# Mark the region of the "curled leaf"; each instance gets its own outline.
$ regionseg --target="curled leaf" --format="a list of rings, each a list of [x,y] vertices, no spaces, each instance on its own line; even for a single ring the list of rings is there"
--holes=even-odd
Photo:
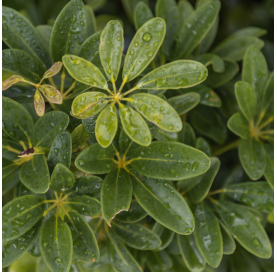
[[[57,61],[59,62],[55,62],[44,74],[43,77],[44,79],[47,78],[53,77],[55,75],[61,70],[63,64],[61,63],[63,62]]]
[[[50,85],[41,85],[39,88],[40,91],[42,92],[49,102],[56,104],[61,104],[63,103],[63,99],[61,93],[54,87]]]
[[[7,89],[13,85],[19,82],[25,82],[25,79],[22,77],[18,75],[14,75],[10,77],[9,78],[2,82],[2,89],[3,91]]]
[[[34,107],[36,112],[38,116],[43,116],[45,112],[45,102],[43,97],[39,91],[37,89],[34,96]]]

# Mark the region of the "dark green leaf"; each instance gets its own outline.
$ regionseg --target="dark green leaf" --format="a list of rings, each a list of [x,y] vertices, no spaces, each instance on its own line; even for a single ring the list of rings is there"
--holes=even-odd
[[[99,115],[100,114],[95,114],[97,115],[94,115],[88,118],[84,119],[82,119],[82,122],[84,127],[86,131],[89,134],[90,138],[94,141],[92,142],[97,142],[95,134],[95,127],[97,119]]]
[[[89,37],[95,33],[96,33],[97,29],[95,17],[93,10],[91,7],[92,6],[86,5],[85,7],[86,11],[86,15],[87,27],[86,37]]]
[[[204,138],[200,137],[198,139],[197,137],[196,145],[196,149],[199,149],[200,150],[210,157],[211,157],[211,149],[209,144]]]
[[[158,272],[166,270],[172,267],[173,263],[172,264],[172,260],[169,256],[165,251],[160,251],[156,252],[150,251],[149,253],[148,251],[147,265],[151,272]]]
[[[156,222],[152,229],[152,231],[158,235],[162,242],[160,246],[157,249],[157,251],[159,251],[163,250],[169,245],[173,238],[175,234],[175,233],[170,230],[166,228],[162,225],[157,222]]]
[[[83,146],[85,146],[87,141],[88,141],[90,137],[86,130],[84,128],[83,124],[82,124],[75,128],[71,134],[72,147],[72,151],[73,153],[78,152],[78,151],[83,149]]]
[[[263,93],[261,107],[261,113],[264,115],[267,110],[268,112],[268,110],[273,102],[274,96],[274,72],[272,72],[267,82],[267,84]]]
[[[76,181],[70,194],[71,197],[77,195],[86,195],[92,197],[97,196],[100,191],[102,180],[100,177],[94,176],[83,176],[85,177],[78,178]]]
[[[19,176],[19,169],[18,169],[6,177],[2,179],[2,195],[4,195],[9,191],[15,187],[20,181]]]
[[[260,37],[266,34],[267,32],[268,31],[257,27],[246,27],[238,30],[233,33],[232,36],[241,37],[249,36]]]
[[[180,15],[181,22],[181,26],[185,20],[191,15],[194,10],[194,9],[190,2],[186,0],[182,0],[178,2],[178,7]]]
[[[206,53],[208,54],[203,54],[199,56],[194,58],[194,60],[198,61],[205,65],[206,66],[212,65],[214,71],[220,73],[224,72],[225,68],[225,66],[224,62],[220,57],[216,55],[211,53]]]
[[[229,119],[227,124],[229,129],[234,133],[241,137],[241,138],[246,139],[250,138],[250,125],[248,121],[242,113],[239,112],[235,114]]]
[[[264,173],[266,179],[272,188],[274,188],[274,148],[271,146],[273,145],[265,144],[264,143],[264,147],[266,155],[266,167]]]
[[[82,58],[88,60],[88,61],[92,61],[99,51],[99,50],[101,31],[98,31],[98,32],[92,35],[85,40],[81,47],[78,55]]]
[[[142,1],[140,1],[136,6],[134,12],[134,22],[136,30],[137,30],[144,24],[149,20],[153,18],[154,17],[152,12],[150,8],[149,8],[147,4]]]
[[[50,40],[52,32],[52,26],[46,25],[38,25],[36,28],[41,37],[43,41],[45,46],[50,53]]]
[[[233,254],[236,248],[236,244],[231,234],[224,224],[219,220],[220,230],[222,236],[223,244],[223,254],[228,255]]]
[[[183,128],[178,134],[178,138],[180,142],[190,146],[195,147],[196,139],[194,131],[190,125],[189,123],[185,122],[183,124]]]
[[[2,160],[2,179],[3,179],[9,175],[16,170],[19,166],[19,165],[3,157]]]

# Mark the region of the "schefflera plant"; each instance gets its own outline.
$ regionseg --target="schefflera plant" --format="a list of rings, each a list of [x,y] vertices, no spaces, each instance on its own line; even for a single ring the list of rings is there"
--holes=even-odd
[[[246,53],[243,62],[242,81],[237,82],[235,86],[235,92],[238,104],[241,111],[235,114],[229,119],[228,124],[229,129],[242,138],[234,143],[234,146],[238,144],[239,156],[241,163],[249,177],[253,180],[257,180],[264,176],[273,189],[274,185],[274,146],[273,148],[274,134],[273,122],[274,120],[274,108],[273,104],[274,90],[274,71],[269,75],[266,61],[260,50],[254,46],[250,46]]]
[[[23,253],[33,247],[39,248],[40,253],[47,267],[52,271],[69,271],[72,263],[73,253],[84,261],[97,261],[99,258],[99,250],[95,236],[91,226],[87,223],[86,218],[95,217],[101,213],[101,204],[94,196],[96,185],[101,183],[101,178],[94,176],[86,177],[75,180],[74,174],[63,164],[59,163],[56,166],[51,176],[51,186],[53,198],[48,195],[39,195],[33,193],[21,184],[19,191],[19,196],[7,204],[3,207],[2,242],[2,247],[3,251],[2,262],[3,267],[7,267],[23,255]]]
[[[86,119],[101,112],[96,122],[95,132],[96,138],[99,144],[104,147],[108,147],[113,140],[116,134],[118,126],[118,121],[116,104],[118,104],[121,123],[124,130],[129,137],[135,142],[144,146],[148,146],[151,142],[151,134],[146,122],[142,117],[166,131],[177,132],[182,129],[182,123],[180,118],[174,108],[161,98],[151,94],[139,93],[126,97],[132,92],[136,90],[146,90],[150,89],[154,90],[187,88],[198,84],[205,80],[207,76],[207,70],[205,66],[197,61],[185,60],[180,60],[169,63],[156,69],[145,75],[136,83],[134,87],[122,93],[125,84],[137,78],[146,69],[157,53],[164,39],[166,28],[164,20],[157,17],[148,21],[138,30],[129,47],[125,59],[122,74],[122,84],[117,91],[116,83],[121,65],[124,42],[122,25],[117,21],[110,21],[103,30],[100,37],[99,53],[101,62],[106,75],[106,78],[97,67],[89,61],[73,55],[67,55],[63,56],[63,63],[70,75],[77,81],[90,86],[105,90],[108,94],[103,91],[95,92],[88,92],[81,94],[74,99],[71,109],[71,115],[80,119]],[[113,92],[109,88],[108,81],[111,81],[113,88]]]

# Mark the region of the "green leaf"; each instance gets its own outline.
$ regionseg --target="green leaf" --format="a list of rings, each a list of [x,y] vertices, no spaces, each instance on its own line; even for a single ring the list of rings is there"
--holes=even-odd
[[[63,202],[68,205],[72,208],[72,209],[81,214],[86,216],[93,217],[101,213],[101,206],[100,202],[96,199],[86,195],[81,195],[83,196],[77,196],[68,198]]]
[[[69,119],[68,115],[63,112],[59,111],[53,111],[55,112],[50,112],[46,114],[37,121],[34,127],[34,146],[50,147],[56,137],[61,131],[65,130],[68,125],[69,121]]]
[[[162,243],[161,244],[157,249],[157,251],[160,251],[165,249],[171,242],[175,234],[175,233],[170,230],[166,228],[162,225],[157,222],[156,222],[152,229],[153,232],[156,233],[161,240]]]
[[[31,116],[27,110],[23,106],[9,98],[2,97],[2,130],[11,138],[16,141],[22,141],[28,143],[29,147],[33,146],[32,145],[33,137],[33,120]]]
[[[225,225],[219,220],[220,230],[222,236],[223,244],[223,254],[228,255],[233,254],[236,248],[236,244],[231,234]]]
[[[261,110],[262,114],[265,114],[269,109],[273,103],[274,95],[274,72],[272,72],[267,82],[265,89],[263,93],[261,106]]]
[[[37,26],[36,27],[36,28],[41,37],[43,41],[45,46],[50,53],[50,40],[52,32],[52,26],[46,25],[39,25]]]
[[[168,180],[178,180],[193,177],[202,174],[208,170],[210,165],[210,161],[208,157],[203,153],[189,146],[180,143],[176,143],[161,141],[157,142],[153,142],[149,147],[140,147],[136,149],[132,153],[133,158],[130,164],[134,169],[140,173],[149,177]]]
[[[209,144],[204,138],[200,137],[198,139],[197,137],[196,145],[196,149],[197,149],[203,152],[208,156],[211,157],[211,148]]]
[[[218,55],[218,56],[236,61],[241,61],[243,58],[249,46],[253,45],[258,48],[260,49],[264,46],[264,42],[261,40],[255,37],[246,35],[240,36],[235,36],[231,35],[224,40],[212,50],[213,53]]]
[[[182,0],[178,2],[178,7],[180,15],[181,23],[182,26],[184,22],[192,13],[193,13],[194,9],[190,2],[186,0]]]
[[[90,7],[92,6],[86,5],[85,7],[86,11],[86,15],[87,27],[86,37],[90,37],[92,35],[97,32],[97,27],[94,13],[92,8]]]
[[[121,61],[124,45],[123,29],[119,21],[114,20],[109,22],[101,33],[99,50],[101,62],[106,74],[109,81],[114,82],[117,80],[118,75],[121,64]]]
[[[44,115],[45,111],[45,101],[43,97],[39,91],[37,90],[36,89],[34,96],[34,107],[36,114],[40,117]]]
[[[264,89],[266,85],[268,77],[268,69],[265,57],[264,56],[261,52],[256,46],[253,45],[248,48],[244,57],[243,63],[242,76],[242,80],[248,82],[253,87],[256,92],[258,109],[261,104],[263,95]]]
[[[274,189],[274,149],[271,145],[267,144],[264,144],[265,154],[266,152],[266,159],[267,157],[265,172],[264,170],[264,175],[266,179],[270,186]]]
[[[14,263],[9,267],[9,272],[19,272],[17,271],[24,272],[36,272],[36,264],[37,258],[30,255],[31,254],[25,253],[24,252],[23,256]],[[43,270],[42,272],[44,272]],[[49,272],[48,270],[47,272]]]
[[[44,154],[39,154],[31,157],[31,159],[24,163],[20,169],[19,175],[21,181],[27,188],[33,192],[42,194],[47,192],[49,188],[50,184],[50,176],[48,167],[46,159]]]
[[[114,153],[114,149],[110,146],[107,148],[102,147],[97,143],[90,146],[80,153],[76,159],[75,162],[77,168],[84,172],[92,174],[104,174],[110,172],[113,162]]]
[[[220,116],[215,109],[211,108],[200,105],[193,109],[190,113],[190,120],[192,125],[196,131],[205,136],[213,140],[217,143],[222,145],[225,141],[227,136],[227,129],[225,125],[222,121]]]
[[[235,92],[238,103],[241,110],[244,115],[249,121],[253,119],[256,112],[257,104],[257,99],[255,91],[249,83],[241,81],[240,81],[236,83],[235,88]]]
[[[135,259],[127,249],[118,239],[115,234],[114,234],[109,231],[107,231],[108,237],[110,238],[110,242],[108,248],[109,259],[114,271],[127,272],[140,272],[143,270],[142,269],[139,265]]]
[[[39,221],[43,214],[45,207],[44,198],[40,196],[34,195],[27,195],[29,196],[24,196],[16,198],[6,204],[2,209],[2,215],[3,213],[2,222],[2,242],[5,243],[15,239],[19,237],[28,231]]]
[[[44,74],[43,77],[44,79],[52,77],[59,73],[61,69],[63,64],[61,63],[63,62],[57,61],[59,62],[55,62]]]
[[[200,7],[190,15],[187,19],[183,24],[180,30],[175,50],[175,59],[187,58],[196,46],[198,45],[208,32],[214,23],[216,19],[220,9],[221,4],[219,1],[215,1],[206,4]]]
[[[187,267],[190,271],[203,271],[206,265],[206,262],[200,252],[197,245],[193,234],[189,235],[177,235],[178,244],[180,249],[182,258],[185,263]]]
[[[150,94],[139,93],[131,96],[128,100],[129,103],[142,115],[149,121],[153,123],[157,126],[163,130],[175,132],[180,131],[182,127],[182,123],[180,118],[177,113],[174,109],[174,105],[171,106],[165,101],[161,98]]]
[[[194,234],[195,234],[195,239],[199,249],[207,263],[214,268],[218,267],[221,261],[223,253],[223,247],[222,238],[218,221],[216,217],[210,209],[206,204],[202,202],[197,207],[195,213],[195,222],[196,226]]]
[[[52,216],[44,223],[41,229],[39,239],[39,245],[42,256],[49,269],[52,271],[69,271],[72,259],[73,251],[73,243],[70,229],[68,225],[59,217]]]
[[[112,104],[106,107],[100,114],[96,122],[95,132],[96,138],[98,142],[101,146],[105,148],[109,146],[112,142],[114,138],[117,131],[118,125],[117,111],[116,107],[114,103],[112,103]]]
[[[2,179],[3,179],[15,171],[19,166],[19,165],[3,157],[2,160]]]
[[[225,68],[225,65],[223,59],[218,56],[214,54],[210,53],[205,53],[207,54],[203,54],[194,58],[194,60],[201,62],[203,65],[207,66],[212,65],[214,71],[218,73],[220,73],[224,72]]]
[[[123,243],[127,244],[130,247],[141,250],[151,250],[156,249],[161,245],[161,241],[157,235],[153,232],[142,226],[138,224],[130,224],[115,222],[113,221],[111,225],[112,225],[112,229],[113,231]]]
[[[266,166],[266,154],[262,143],[254,138],[251,138],[246,140],[241,140],[239,144],[239,158],[244,169],[248,175],[252,180],[257,180],[263,176]]]
[[[20,182],[19,175],[19,169],[18,169],[6,177],[2,179],[2,195],[4,195],[12,189]]]
[[[183,143],[192,147],[195,147],[196,139],[194,131],[190,125],[189,123],[185,122],[183,124],[183,128],[178,134],[178,136],[179,142]]]
[[[193,203],[198,203],[204,200],[206,196],[207,196],[209,192],[213,182],[219,170],[220,166],[221,163],[219,159],[215,157],[211,157],[211,165],[207,172],[203,174],[201,180],[188,192],[188,196],[189,200]]]
[[[3,7],[2,12],[3,37],[3,41],[11,48],[20,49],[32,55],[36,58],[46,67],[50,67],[52,63],[51,58],[47,50],[41,37],[33,25],[22,15],[18,12],[13,9],[7,7]]]
[[[229,129],[234,133],[241,137],[241,138],[246,139],[250,138],[250,125],[248,121],[242,113],[239,112],[235,114],[229,119],[227,124]]]
[[[71,164],[72,146],[72,142],[70,133],[68,131],[64,131],[57,135],[52,144],[48,155],[48,164],[50,171],[51,172],[52,172],[56,165],[59,163],[63,164],[65,167],[69,168],[70,164]]]
[[[116,216],[116,220],[125,223],[134,223],[139,221],[147,216],[147,212],[142,208],[136,200],[132,200],[131,203],[130,207],[128,211],[122,211],[118,214]]]
[[[7,49],[2,51],[2,67],[3,71],[8,72],[15,75],[18,75],[24,78],[24,79],[34,83],[38,83],[42,77],[44,72],[45,72],[45,68],[41,62],[26,52],[22,50],[16,49]]]
[[[94,142],[96,142],[97,141],[95,135],[95,127],[97,119],[99,115],[100,114],[98,114],[87,118],[88,119],[82,119],[82,122],[85,129],[88,134],[93,141]]]
[[[244,182],[246,183],[241,183],[229,186],[223,190],[224,192],[235,200],[260,211],[267,213],[274,213],[274,192],[268,183],[264,182]]]
[[[48,101],[54,104],[61,104],[63,103],[63,99],[62,95],[56,88],[51,85],[43,84],[45,85],[40,85],[39,90],[46,98]]]
[[[70,75],[76,80],[84,84],[106,90],[108,86],[107,82],[104,76],[99,69],[99,68],[90,62],[82,58],[72,55],[64,55],[62,58],[63,63],[67,70]]]
[[[140,2],[145,2],[143,3],[148,4],[148,0],[122,0],[122,4],[129,20],[131,22],[133,22],[134,12],[136,7],[139,3]]]
[[[76,195],[86,195],[92,197],[93,197],[99,194],[102,182],[102,180],[100,177],[94,176],[83,176],[83,177],[76,179],[76,181],[74,185],[70,194],[71,198],[72,197]]]
[[[63,56],[67,54],[77,54],[79,50],[80,46],[83,42],[85,38],[87,29],[86,22],[86,11],[82,0],[71,0],[62,10],[55,21],[52,32],[51,36],[50,45],[50,51],[52,58],[54,62],[61,61]]]
[[[152,71],[143,77],[137,84],[137,89],[150,89],[154,90],[165,89],[175,89],[186,88],[191,87],[198,84],[202,82],[206,79],[208,74],[205,66],[199,62],[190,60],[179,60],[164,65]]]
[[[88,61],[92,61],[93,59],[97,54],[99,52],[100,38],[102,32],[100,31],[97,32],[86,39],[82,45],[79,52],[78,56]]]
[[[239,37],[252,36],[256,37],[260,37],[266,34],[267,32],[268,31],[257,27],[246,27],[238,30],[233,33],[232,36]]]
[[[6,243],[2,243],[2,250],[3,254],[2,259],[2,266],[3,268],[9,266],[22,256],[24,252],[26,252],[30,247],[33,243],[37,236],[39,232],[42,221],[41,219],[39,222],[35,224],[32,228],[21,236],[17,238]]]
[[[158,17],[157,17],[148,21],[138,30],[129,47],[125,59],[125,63],[123,69],[122,76],[123,82],[128,82],[132,80],[138,76],[148,65],[152,61],[159,49],[164,39],[166,28],[164,20]]]
[[[122,126],[124,130],[130,139],[139,144],[139,145],[148,146],[151,142],[152,137],[149,128],[144,120],[138,112],[137,112],[132,108],[126,105],[120,104],[119,105],[119,112]]]
[[[160,251],[156,252],[150,251],[149,253],[148,251],[147,265],[151,272],[155,272],[164,271],[172,267],[173,264],[171,259],[168,254],[164,251]]]
[[[59,193],[64,193],[72,189],[74,185],[75,181],[75,177],[73,173],[65,166],[61,163],[58,163],[55,167],[53,172],[51,176],[51,186],[53,190]]]
[[[270,242],[266,233],[262,226],[251,212],[243,206],[234,204],[230,202],[222,201],[216,203],[216,207],[225,225],[238,242],[247,250],[253,254],[261,258],[270,258],[272,251]]]
[[[176,132],[169,132],[159,129],[157,133],[155,134],[155,138],[160,141],[178,141],[178,133]]]
[[[137,200],[146,212],[158,222],[163,225],[167,228],[171,230],[180,234],[187,235],[191,233],[194,229],[194,221],[193,216],[190,209],[188,205],[182,196],[168,183],[164,181],[145,177],[135,172],[133,172],[131,177],[133,182],[133,192]]]
[[[71,134],[72,148],[72,152],[74,153],[78,151],[83,149],[83,146],[85,146],[87,141],[91,138],[90,137],[86,130],[84,128],[83,123],[75,128]]]
[[[101,190],[101,205],[103,216],[106,221],[108,225],[111,225],[111,221],[117,214],[123,210],[128,211],[131,203],[132,197],[133,186],[129,174],[123,168],[119,167],[113,169],[105,178]]]
[[[150,8],[149,8],[147,4],[142,1],[140,1],[136,6],[134,12],[134,22],[136,30],[137,30],[144,24],[149,20],[153,18],[154,17],[152,12]]]
[[[182,95],[173,97],[168,100],[168,103],[176,110],[179,115],[182,115],[186,113],[196,106],[200,101],[200,95],[197,93],[196,93],[193,92]]]
[[[221,73],[216,73],[218,72],[213,71],[211,67],[208,67],[208,75],[209,75],[206,81],[205,80],[205,85],[206,85],[213,89],[217,88],[228,82],[233,79],[235,75],[239,72],[239,67],[237,63],[235,61],[227,59],[224,59],[225,67],[225,71]]]
[[[176,37],[179,31],[181,19],[180,18],[179,10],[175,0],[157,0],[155,8],[157,18],[158,17],[160,17],[164,19],[166,24],[166,33],[163,45],[166,56],[170,55],[170,48]]]
[[[76,212],[70,212],[66,214],[66,221],[71,231],[73,243],[73,250],[75,254],[83,260],[88,261],[98,261],[100,253],[99,254],[99,249],[93,232],[91,228],[86,221],[81,215]]]

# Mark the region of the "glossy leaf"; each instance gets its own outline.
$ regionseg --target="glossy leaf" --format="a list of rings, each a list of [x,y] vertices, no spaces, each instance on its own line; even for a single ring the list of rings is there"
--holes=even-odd
[[[258,48],[262,48],[264,44],[265,43],[261,40],[255,37],[246,35],[244,36],[234,36],[232,35],[230,36],[224,40],[212,50],[212,52],[223,58],[231,59],[232,60],[237,61],[241,61],[243,58],[249,46],[253,45]]]
[[[182,258],[185,263],[187,267],[190,271],[203,271],[206,265],[206,262],[203,257],[200,251],[199,250],[197,245],[193,234],[187,236],[183,235],[177,235],[177,239],[179,247],[181,252]]]
[[[136,30],[137,30],[145,23],[149,20],[153,18],[154,17],[152,12],[150,8],[149,8],[147,4],[142,1],[140,1],[136,6],[134,12],[134,22]]]
[[[138,113],[133,109],[127,105],[119,104],[119,112],[122,125],[123,128],[126,133],[130,138],[132,140],[140,145],[147,146],[151,143],[151,133],[146,123],[139,113]]]
[[[181,130],[182,126],[181,120],[174,108],[175,105],[170,106],[168,103],[161,98],[150,94],[145,94],[139,93],[141,94],[136,94],[131,96],[127,101],[140,113],[149,121],[153,123],[157,126],[163,130],[168,131],[176,132]]]
[[[37,115],[41,117],[42,116],[44,115],[45,111],[45,102],[43,97],[39,91],[37,89],[34,95],[34,107]]]
[[[196,145],[196,149],[200,150],[206,154],[207,156],[211,157],[211,149],[209,144],[204,138],[200,137],[198,139],[197,137]]]
[[[123,29],[119,21],[114,20],[108,23],[104,29],[101,34],[100,41],[100,45],[99,49],[101,62],[106,74],[109,81],[114,82],[117,80],[118,75],[121,64],[121,61],[124,45]]]
[[[181,254],[179,246],[178,247],[177,235],[175,235],[173,239],[167,248],[168,252],[172,255],[179,255]]]
[[[99,69],[99,68],[90,62],[82,58],[72,55],[64,55],[62,59],[63,63],[67,70],[70,75],[76,80],[84,84],[106,90],[108,87],[107,81]]]
[[[246,183],[241,183],[229,186],[225,189],[225,193],[232,198],[241,203],[263,212],[268,213],[274,213],[274,192],[268,183],[264,182],[244,182]]]
[[[10,191],[15,186],[20,182],[19,175],[19,169],[18,169],[6,177],[2,179],[2,195],[4,195]]]
[[[175,59],[184,58],[188,57],[189,55],[205,36],[215,21],[218,13],[220,9],[220,4],[220,1],[210,2],[200,7],[190,15],[186,21],[183,24],[180,30],[178,39],[175,50]]]
[[[3,41],[11,48],[20,49],[34,56],[42,64],[46,67],[50,67],[52,63],[51,58],[47,50],[41,37],[35,28],[28,19],[13,9],[7,7],[3,7],[2,12],[3,37]],[[22,31],[22,24],[24,27],[24,31]]]
[[[86,13],[87,29],[86,37],[89,37],[95,33],[96,33],[97,29],[97,27],[94,13],[92,8],[90,7],[92,6],[86,5],[85,7]]]
[[[188,60],[179,60],[164,65],[152,71],[143,77],[137,84],[138,89],[150,89],[154,90],[165,89],[173,89],[186,88],[191,87],[198,84],[202,82],[206,79],[208,74],[206,67],[202,64],[196,61]]]
[[[244,139],[246,139],[250,138],[250,126],[248,121],[242,113],[239,112],[235,114],[228,120],[228,127],[231,131],[239,136]]]
[[[99,114],[92,116],[86,119],[83,119],[82,122],[84,127],[86,131],[89,134],[90,138],[94,141],[92,142],[96,142],[95,129],[96,122],[99,115]]]
[[[190,125],[189,123],[185,122],[183,124],[183,128],[178,134],[178,136],[179,142],[183,143],[192,147],[195,147],[196,140],[195,133],[193,129]]]
[[[30,147],[33,140],[33,120],[31,116],[27,110],[23,106],[16,102],[11,99],[3,97],[2,100],[2,128],[5,133],[11,138],[17,141],[22,141],[28,143]]]
[[[25,82],[24,78],[20,76],[16,75],[14,75],[10,77],[6,80],[2,82],[2,91],[6,90],[12,86],[13,85],[20,82]]]
[[[19,166],[19,165],[3,157],[2,160],[2,179],[3,179],[9,175],[16,170]]]
[[[224,201],[216,202],[216,207],[225,225],[238,242],[247,250],[253,254],[261,258],[270,258],[272,251],[271,246],[267,235],[261,224],[257,220],[253,214],[247,209],[243,206]]]
[[[52,26],[46,25],[40,25],[36,26],[36,28],[42,39],[48,51],[50,52],[50,39],[52,32]]]
[[[62,62],[58,61],[59,62],[55,62],[44,74],[43,77],[44,79],[52,77],[58,73],[59,73],[62,67]]]
[[[266,34],[267,32],[266,30],[256,27],[246,27],[238,30],[233,33],[232,36],[241,37],[249,36],[260,37]]]
[[[82,152],[79,154],[75,161],[75,163],[78,169],[87,173],[94,174],[104,174],[110,172],[113,163],[114,151],[112,147],[110,145],[108,148],[104,148],[99,145],[98,143],[92,145],[87,148]]]
[[[56,136],[62,131],[66,128],[69,122],[69,118],[68,115],[63,112],[59,111],[53,111],[55,112],[50,112],[46,114],[37,121],[34,127],[34,146],[50,147],[52,144]]]
[[[220,230],[222,236],[223,244],[223,254],[227,255],[232,254],[233,254],[236,248],[236,244],[231,234],[224,224],[219,220]]]
[[[114,138],[117,131],[118,125],[117,111],[114,103],[111,103],[113,104],[107,106],[100,114],[96,122],[95,132],[96,138],[98,142],[101,146],[106,148],[110,145]]]
[[[218,221],[216,217],[210,209],[206,204],[202,202],[197,207],[195,213],[195,222],[196,226],[194,234],[195,234],[195,239],[199,249],[207,263],[214,268],[218,267],[221,261],[223,253],[223,247],[222,238]]]
[[[152,61],[159,49],[164,39],[166,28],[164,20],[158,17],[157,17],[148,21],[138,30],[129,47],[125,59],[125,63],[123,68],[122,77],[123,81],[128,82],[132,80],[138,76],[148,65]]]
[[[24,163],[20,169],[19,175],[21,181],[27,188],[33,192],[42,194],[47,192],[49,188],[50,184],[50,176],[48,167],[45,156],[44,154],[39,154],[31,157],[31,159]]]
[[[122,242],[133,248],[135,248],[141,250],[152,250],[157,248],[161,245],[161,241],[157,235],[153,232],[142,226],[138,224],[130,224],[115,222],[113,220],[112,225],[112,229],[113,231],[118,237]]]
[[[79,47],[83,42],[85,38],[86,34],[86,12],[85,7],[82,1],[78,0],[71,0],[62,10],[55,21],[52,32],[50,43],[50,51],[52,58],[54,62],[61,61],[63,56],[67,54],[74,54],[78,53]]]
[[[46,85],[46,84],[44,85],[40,85],[39,89],[47,99],[50,102],[54,104],[61,104],[63,103],[63,99],[61,93],[54,87],[50,85]]]
[[[102,180],[100,177],[94,176],[86,176],[76,179],[76,181],[70,193],[70,197],[72,197],[76,195],[86,195],[92,197],[97,196],[100,191]]]
[[[42,256],[49,269],[52,271],[57,271],[62,269],[62,271],[69,271],[72,259],[73,251],[73,243],[70,229],[68,225],[59,217],[52,216],[44,223],[41,229],[39,239],[39,245]]]
[[[208,54],[203,54],[193,59],[200,62],[204,65],[207,66],[212,65],[214,71],[219,73],[224,72],[225,68],[225,65],[223,60],[217,55],[210,53],[206,53]]]
[[[99,31],[97,32],[86,39],[82,45],[79,52],[78,56],[89,61],[92,61],[99,51],[99,50],[101,31]]]
[[[105,178],[101,190],[101,204],[102,212],[107,224],[111,225],[111,221],[117,214],[123,210],[128,211],[131,203],[133,186],[129,174],[122,168],[118,167],[113,169]]]
[[[150,251],[148,254],[147,265],[151,272],[155,272],[162,271],[166,270],[172,267],[172,261],[168,254],[164,251],[157,251],[159,252]]]
[[[182,95],[173,97],[168,100],[168,103],[176,110],[179,115],[182,115],[186,113],[196,106],[200,101],[200,95],[197,93],[191,92],[193,93],[189,93]]]
[[[239,157],[241,162],[244,169],[248,175],[252,180],[258,180],[263,174],[265,170],[266,166],[266,154],[262,143],[254,138],[252,138],[245,140],[241,140],[239,144]]]
[[[71,134],[72,146],[72,151],[73,153],[78,151],[82,150],[83,146],[85,146],[87,141],[91,138],[84,128],[83,124],[82,124],[75,128]]]
[[[70,133],[68,131],[64,131],[57,135],[52,144],[49,151],[48,158],[48,164],[50,171],[51,173],[55,167],[59,162],[68,168],[69,168],[71,162],[72,146],[72,142]]]
[[[184,234],[188,235],[193,231],[194,227],[194,222],[193,217],[191,211],[189,207],[182,196],[168,183],[164,181],[145,177],[135,172],[134,171],[132,175],[131,175],[133,183],[133,192],[136,198],[139,203],[148,214],[161,224],[173,231],[184,235]]]
[[[157,222],[156,222],[152,229],[153,232],[157,234],[160,239],[162,243],[161,244],[157,249],[157,251],[159,251],[163,250],[169,245],[173,238],[175,234],[175,233],[170,230],[166,228],[162,225]]]
[[[274,150],[272,146],[268,144],[264,144],[264,147],[266,155],[266,167],[264,173],[266,179],[272,188],[274,188]]]
[[[2,222],[2,242],[5,243],[15,239],[19,237],[28,231],[39,221],[43,214],[45,207],[44,198],[40,196],[34,195],[27,195],[29,196],[24,196],[16,198],[5,205],[2,209],[2,215],[3,213]]]
[[[274,72],[272,72],[267,82],[267,84],[263,93],[261,107],[261,111],[263,115],[269,108],[270,108],[273,103],[274,95]]]
[[[182,0],[178,2],[178,7],[180,15],[181,22],[181,26],[185,20],[191,15],[194,10],[194,9],[190,2],[186,0]]]

